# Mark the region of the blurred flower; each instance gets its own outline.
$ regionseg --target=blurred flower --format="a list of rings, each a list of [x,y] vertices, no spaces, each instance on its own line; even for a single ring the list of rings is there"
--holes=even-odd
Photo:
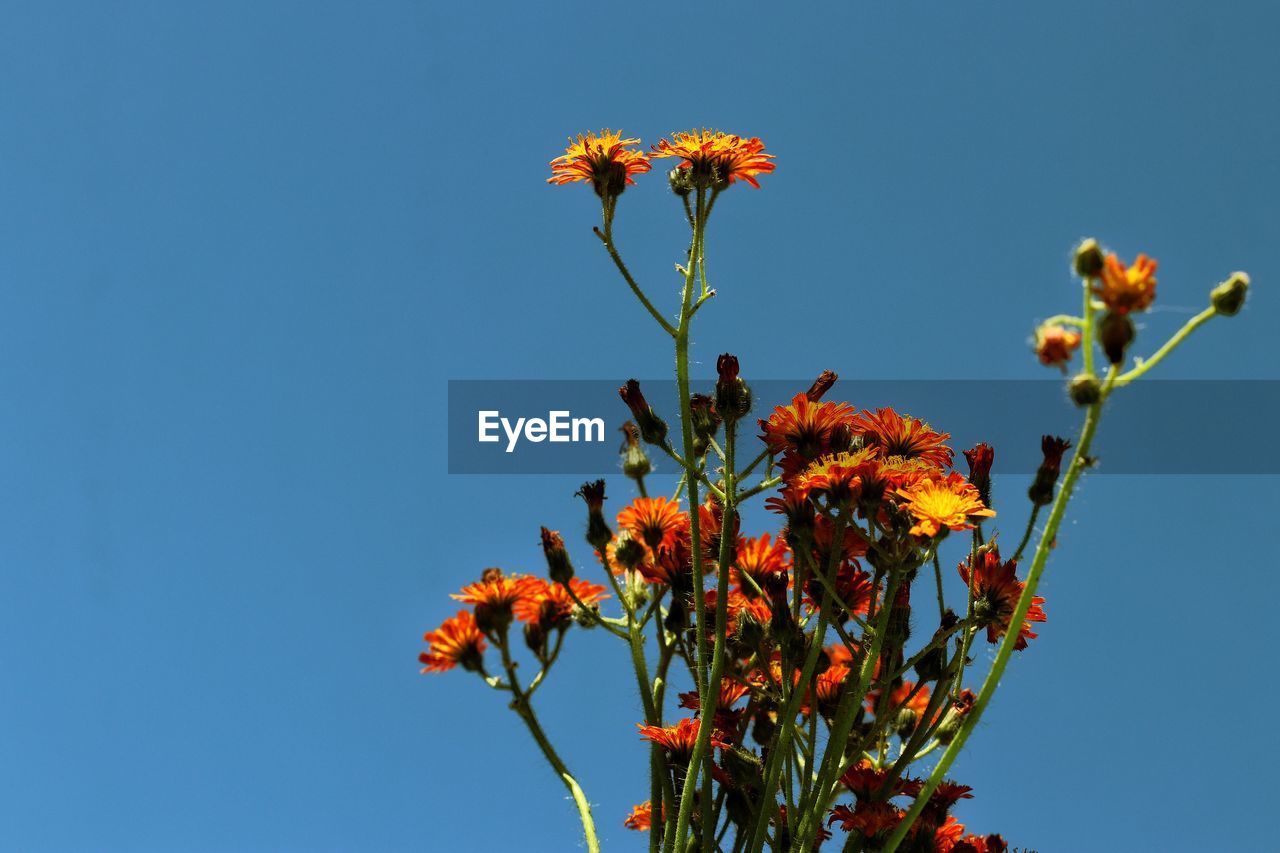
[[[1043,325],[1037,328],[1035,338],[1035,349],[1040,363],[1047,366],[1058,366],[1064,371],[1073,354],[1078,348],[1081,342],[1081,334],[1077,331],[1058,325]]]
[[[1157,261],[1143,254],[1139,254],[1133,264],[1127,268],[1113,252],[1107,255],[1098,281],[1091,290],[1107,307],[1119,314],[1145,310],[1151,305],[1155,297]]]

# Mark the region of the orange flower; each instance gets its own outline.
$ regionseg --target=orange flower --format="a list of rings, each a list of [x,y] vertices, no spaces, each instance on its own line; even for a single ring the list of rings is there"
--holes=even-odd
[[[846,665],[833,663],[815,678],[812,693],[805,696],[801,706],[801,713],[807,716],[811,713],[811,707],[816,696],[817,708],[829,710],[839,698],[841,689],[847,677],[852,670]]]
[[[934,832],[934,849],[941,853],[951,853],[963,837],[965,828],[954,816],[948,815],[944,824]]]
[[[1127,268],[1114,253],[1106,256],[1099,280],[1091,291],[1112,310],[1121,314],[1148,309],[1155,297],[1157,261],[1143,254],[1139,254],[1133,264]]]
[[[979,549],[977,569],[973,574],[974,613],[987,628],[987,640],[993,644],[1009,630],[1011,618],[1025,586],[1016,576],[1017,563],[1012,560],[1002,563],[998,548]],[[1045,600],[1042,596],[1034,596],[1024,622],[1020,627],[1015,649],[1020,650],[1027,648],[1028,640],[1038,637],[1031,629],[1030,622],[1045,622],[1048,618],[1042,606]],[[967,586],[970,582],[969,559],[959,565],[959,573]]]
[[[789,405],[776,407],[768,419],[758,421],[764,433],[760,436],[773,453],[782,455],[782,469],[785,476],[792,477],[804,469],[813,461],[832,452],[832,441],[848,426],[854,415],[854,409],[847,403],[814,401],[804,394],[797,394]]]
[[[772,617],[772,611],[769,601],[762,597],[749,597],[736,589],[729,589],[726,601],[726,631],[729,636],[737,633],[740,619],[745,614],[760,625],[768,625]],[[705,608],[709,614],[714,611],[718,600],[718,589],[707,589],[704,595]],[[714,641],[714,625],[708,624],[708,638]]]
[[[496,610],[509,609],[523,596],[522,582],[526,577],[518,574],[504,575],[499,568],[490,568],[484,570],[480,581],[465,585],[459,593],[449,595],[453,599],[469,604],[491,608]]]
[[[865,448],[854,453],[843,452],[821,458],[810,465],[793,480],[793,486],[799,492],[806,495],[816,493],[825,494],[832,504],[848,506],[859,498],[864,474],[869,474],[875,470],[874,460],[877,450],[870,448]]]
[[[869,612],[873,591],[870,574],[861,570],[855,563],[846,563],[837,570],[835,589],[843,603],[852,608],[853,615],[864,616]],[[820,580],[810,576],[805,582],[805,604],[812,610],[819,609],[825,593],[825,587]],[[850,615],[842,612],[834,615],[842,622],[847,621]]]
[[[841,827],[845,832],[859,831],[868,839],[882,832],[896,827],[903,814],[901,810],[886,801],[859,801],[852,810],[846,805],[836,806],[831,812],[828,822],[829,826],[837,821],[841,821]]]
[[[716,711],[727,711],[732,710],[734,704],[749,692],[749,686],[734,678],[722,678],[716,706]],[[699,693],[696,690],[679,694],[679,706],[697,711],[701,709],[701,703]]]
[[[863,758],[840,777],[840,782],[859,799],[871,799],[889,776],[888,768],[875,768],[868,759]],[[920,780],[900,777],[895,782],[891,790],[891,796],[907,795],[914,796],[923,788]]]
[[[550,582],[538,577],[531,576],[522,579],[521,597],[512,605],[515,618],[523,622],[540,624],[544,628],[562,627],[568,624],[577,605],[562,583]],[[574,593],[582,603],[589,607],[608,597],[603,586],[594,584],[575,577],[568,581]]]
[[[424,641],[431,645],[428,651],[420,653],[419,660],[424,666],[422,673],[447,671],[459,665],[470,671],[479,671],[482,666],[482,656],[486,647],[484,637],[470,611],[460,610],[457,615],[445,620],[438,629],[424,634]]]
[[[754,591],[748,584],[744,584],[740,576],[744,574],[750,577],[757,586],[764,587],[775,579],[787,572],[790,566],[790,552],[785,542],[781,538],[774,543],[768,533],[756,538],[741,537],[738,541],[735,562],[733,568],[733,578],[745,593]]]
[[[697,719],[685,718],[674,725],[665,727],[639,724],[640,733],[643,739],[656,743],[665,749],[671,759],[687,761],[690,756],[699,732],[700,724]],[[711,745],[715,747],[725,746],[713,733],[711,739]]]
[[[938,468],[950,466],[953,454],[952,450],[944,443],[950,438],[949,434],[936,432],[926,423],[913,417],[901,415],[891,408],[879,408],[875,412],[863,411],[854,418],[851,425],[855,433],[861,435],[868,446],[878,448],[882,457],[900,456],[909,459],[919,459]]]
[[[764,152],[764,145],[759,138],[746,138],[706,129],[673,133],[670,140],[664,138],[651,149],[653,158],[678,157],[681,161],[676,168],[688,171],[696,184],[708,186],[723,182],[731,184],[740,178],[754,187],[759,188],[756,175],[774,172],[773,155]]]
[[[618,513],[617,522],[619,527],[630,532],[652,550],[659,554],[674,547],[681,532],[688,522],[687,516],[681,512],[677,501],[660,496],[655,498],[639,497]]]
[[[598,195],[618,195],[629,185],[634,184],[633,175],[650,171],[651,167],[647,154],[626,147],[640,143],[638,138],[623,139],[620,132],[604,129],[598,134],[591,132],[578,135],[567,148],[565,154],[551,161],[552,177],[547,179],[549,183],[560,185],[578,181],[590,182]]]
[[[913,535],[936,537],[945,527],[954,530],[965,530],[974,528],[973,518],[994,517],[996,512],[984,506],[976,488],[959,474],[954,472],[943,479],[924,480],[909,489],[900,489],[897,494],[905,500],[904,508],[917,520],[909,532]]]
[[[926,684],[916,691],[916,684],[910,680],[905,680],[889,694],[887,714],[891,719],[895,717],[898,711],[905,709],[914,712],[917,723],[922,719],[928,705],[930,696],[930,689]],[[876,714],[882,691],[876,690],[868,693],[866,701],[869,713]],[[934,719],[929,721],[930,726],[937,719],[936,715]]]
[[[1043,325],[1036,330],[1035,348],[1040,363],[1047,366],[1060,366],[1065,372],[1068,363],[1081,342],[1081,333],[1058,325]]]
[[[651,801],[645,801],[644,803],[634,806],[629,814],[624,821],[624,826],[629,829],[636,831],[646,831],[650,829],[652,821],[652,806]]]

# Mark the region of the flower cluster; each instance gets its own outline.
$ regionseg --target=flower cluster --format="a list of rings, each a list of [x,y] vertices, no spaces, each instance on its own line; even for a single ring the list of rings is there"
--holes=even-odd
[[[1074,255],[1085,303],[1082,316],[1054,316],[1035,331],[1038,361],[1066,370],[1078,353],[1084,365],[1067,387],[1086,415],[1075,442],[1048,434],[1039,439],[1043,459],[1027,492],[1022,540],[1002,555],[993,500],[996,451],[983,442],[956,455],[948,433],[893,407],[866,408],[826,398],[839,378],[826,370],[804,391],[748,417],[756,402],[734,354],[717,358],[715,384],[695,392],[689,369],[689,328],[695,314],[712,295],[703,258],[707,225],[718,198],[740,181],[756,188],[775,163],[759,139],[705,129],[674,133],[643,152],[637,140],[609,130],[579,135],[551,164],[553,184],[587,183],[601,200],[602,226],[595,233],[642,306],[675,345],[678,406],[670,418],[655,410],[634,378],[618,391],[633,420],[625,425],[621,468],[638,493],[607,512],[605,481],[587,482],[577,491],[586,508],[584,544],[604,585],[578,578],[567,542],[553,529],[540,530],[546,577],[489,570],[452,597],[468,606],[424,636],[423,673],[463,668],[512,698],[511,704],[577,806],[588,851],[600,849],[589,801],[540,722],[531,700],[557,661],[570,627],[596,628],[626,645],[640,699],[639,739],[648,752],[647,798],[621,820],[628,829],[650,832],[650,850],[715,852],[732,832],[734,850],[817,850],[840,833],[839,850],[1001,853],[1009,848],[998,833],[969,833],[952,812],[972,791],[945,776],[993,694],[1012,654],[1026,651],[1047,617],[1038,586],[1074,486],[1085,470],[1103,406],[1111,393],[1151,369],[1205,319],[1239,313],[1250,282],[1239,272],[1213,290],[1210,306],[1145,362],[1121,372],[1136,331],[1130,315],[1151,308],[1157,262],[1142,254],[1129,266],[1090,239]],[[623,261],[611,234],[618,198],[657,158],[674,161],[667,179],[690,227],[678,321],[659,312]],[[672,494],[649,494],[650,452],[669,457],[680,477]],[[760,495],[776,529],[745,531],[740,508]],[[526,683],[520,679],[511,627],[518,623],[538,669]],[[981,683],[970,676],[975,641],[998,647]],[[942,753],[927,776],[911,773],[935,749]],[[1093,368],[1098,350],[1111,366],[1102,377]],[[616,616],[601,612],[605,600],[617,603]],[[1047,523],[1038,530],[1041,510],[1052,506]],[[946,596],[946,576],[960,596]]]

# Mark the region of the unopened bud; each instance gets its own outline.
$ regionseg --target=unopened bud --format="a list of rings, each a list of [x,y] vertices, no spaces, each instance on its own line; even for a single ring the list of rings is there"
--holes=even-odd
[[[816,402],[820,401],[827,391],[834,385],[838,378],[837,374],[830,370],[824,370],[814,382],[806,393],[807,398],[812,402]]]
[[[984,505],[990,506],[990,489],[991,483],[990,474],[994,459],[994,449],[985,443],[979,443],[971,449],[963,451],[969,467],[969,480],[978,489],[979,495]]]
[[[567,584],[574,576],[574,570],[562,538],[558,532],[550,530],[544,526],[541,530],[541,543],[548,566],[548,573],[551,580],[556,583]]]
[[[1040,506],[1049,504],[1053,501],[1054,490],[1060,471],[1063,454],[1071,445],[1069,440],[1045,434],[1042,438],[1043,460],[1028,491],[1028,495],[1033,504]]]
[[[632,379],[619,389],[620,396],[630,409],[642,439],[651,444],[661,444],[666,437],[668,429],[667,424],[658,416],[647,402],[636,379]]]
[[[592,482],[584,483],[576,495],[583,498],[588,508],[588,524],[586,534],[586,541],[599,551],[603,553],[612,538],[612,533],[604,518],[602,508],[605,497],[605,481],[601,479]]]
[[[670,171],[668,175],[669,183],[672,192],[678,196],[683,197],[687,197],[692,191],[694,187],[690,174],[690,170],[686,168],[675,168]]]
[[[626,569],[633,570],[641,563],[645,556],[645,546],[628,533],[621,534],[613,552],[614,559]]]
[[[525,625],[524,630],[524,639],[527,647],[536,655],[541,657],[546,644],[546,634],[542,627],[540,622],[532,622]]]
[[[621,449],[622,461],[622,469],[625,475],[631,479],[639,481],[652,472],[652,465],[639,440],[639,430],[632,421],[627,421],[622,428],[625,438]]]
[[[711,397],[703,394],[695,394],[690,397],[690,409],[691,423],[695,438],[694,447],[695,456],[700,456],[705,453],[710,441],[714,438],[720,427],[721,419],[716,406]]]
[[[1127,314],[1109,311],[1099,321],[1097,329],[1099,341],[1111,365],[1121,365],[1124,361],[1125,354],[1135,335],[1134,324]]]
[[[901,708],[898,713],[895,723],[895,729],[899,736],[904,741],[909,739],[916,726],[918,719],[917,712],[910,708]]]
[[[1240,311],[1244,304],[1250,284],[1250,277],[1245,272],[1235,272],[1226,280],[1211,290],[1211,302],[1217,314],[1224,316],[1234,316]]]
[[[1095,377],[1087,373],[1080,373],[1070,381],[1068,388],[1069,396],[1076,405],[1083,407],[1094,405],[1101,399],[1102,386],[1100,381]]]
[[[718,357],[717,364],[718,379],[716,387],[716,408],[721,418],[730,422],[736,421],[747,414],[751,407],[751,394],[747,385],[739,376],[739,363],[737,357],[727,353]]]
[[[1077,275],[1083,278],[1095,278],[1100,274],[1104,266],[1104,256],[1098,241],[1092,238],[1088,238],[1079,243],[1074,251],[1073,266]]]

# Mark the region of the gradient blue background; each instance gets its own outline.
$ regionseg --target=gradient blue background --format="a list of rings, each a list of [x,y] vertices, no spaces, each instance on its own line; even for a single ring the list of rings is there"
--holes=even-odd
[[[455,610],[445,595],[489,565],[538,570],[537,525],[580,526],[575,479],[447,477],[442,435],[447,378],[661,376],[671,359],[589,233],[598,211],[589,190],[545,186],[546,164],[572,132],[611,124],[647,139],[701,123],[763,137],[780,164],[760,192],[736,188],[718,204],[708,252],[719,298],[701,314],[694,350],[702,376],[722,349],[738,351],[748,376],[808,377],[829,366],[853,378],[1045,377],[1026,347],[1034,318],[1077,306],[1067,255],[1076,238],[1094,233],[1127,257],[1146,250],[1161,260],[1159,308],[1143,320],[1146,349],[1205,303],[1207,288],[1236,267],[1253,272],[1256,292],[1242,317],[1213,323],[1167,366],[1164,376],[1276,378],[1276,237],[1280,224],[1277,9],[1255,3],[839,4],[786,12],[779,4],[633,5],[192,3],[4,3],[0,63],[0,850],[575,850],[576,819],[558,784],[500,699],[469,675],[418,676],[419,635]],[[1041,850],[1273,850],[1274,680],[1274,478],[1089,477],[1078,495],[1044,586],[1051,621],[1018,662],[956,771],[978,794],[960,810],[968,825]],[[648,791],[624,649],[604,635],[581,635],[540,697],[545,723],[593,799],[607,849],[641,849],[620,819]],[[623,198],[618,238],[657,300],[673,306],[683,225],[658,173]],[[1188,400],[1186,414],[1207,427],[1193,454],[1269,453]],[[999,480],[1010,529],[1020,528],[1024,479]]]

